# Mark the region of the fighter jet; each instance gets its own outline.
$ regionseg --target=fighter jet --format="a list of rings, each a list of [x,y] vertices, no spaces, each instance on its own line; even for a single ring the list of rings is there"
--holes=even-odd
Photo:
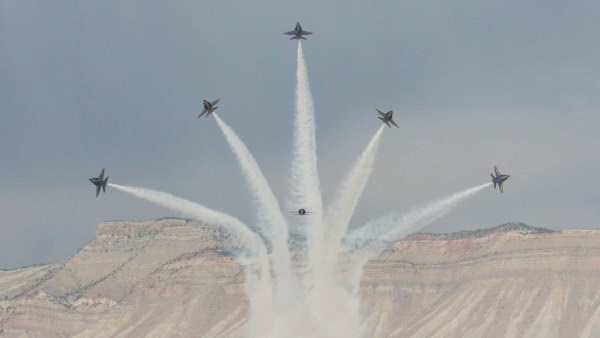
[[[220,99],[221,98],[219,98],[212,102],[206,101],[208,100],[203,100],[204,109],[203,110],[198,116],[198,118],[199,118],[206,114],[205,118],[206,117],[207,117],[217,109],[219,108],[216,106]]]
[[[498,185],[500,192],[503,193],[503,182],[507,180],[510,176],[511,175],[500,174],[499,170],[498,170],[497,166],[494,166],[494,170],[496,175],[490,174],[492,178],[492,181],[494,185],[494,190],[496,187],[496,185]]]
[[[303,30],[299,22],[297,22],[297,25],[296,25],[294,30],[292,31],[283,33],[283,34],[288,35],[292,35],[294,36],[290,38],[291,40],[296,39],[302,39],[306,40],[306,38],[302,36],[305,35],[309,35],[313,34],[313,33],[306,31]]]
[[[313,213],[314,212],[309,212],[302,208],[297,211],[290,211],[291,214],[301,216],[307,216]]]
[[[99,194],[101,189],[105,192],[105,190],[107,183],[109,177],[107,176],[104,180],[104,175],[105,169],[103,168],[98,178],[89,178],[89,181],[95,185],[96,187],[96,196],[97,198]]]
[[[392,117],[393,115],[393,111],[391,110],[386,113],[384,113],[378,109],[375,110],[382,116],[378,116],[378,119],[382,120],[387,126],[391,128],[390,121],[395,127],[399,128],[397,124],[393,121]]]

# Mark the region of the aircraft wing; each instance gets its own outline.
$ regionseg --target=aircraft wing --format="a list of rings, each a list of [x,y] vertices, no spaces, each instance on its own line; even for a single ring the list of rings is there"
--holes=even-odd
[[[302,214],[297,211],[290,211],[289,213],[293,215],[303,216],[315,213],[316,212],[307,211],[306,210],[304,214]]]
[[[96,197],[98,197],[100,192],[101,187],[99,186],[101,185],[97,185],[96,188]]]
[[[203,115],[207,113],[207,111],[205,108],[198,116],[198,118],[202,117]]]
[[[500,174],[499,170],[498,170],[497,166],[494,166],[494,168],[496,176],[499,176]]]
[[[104,176],[105,169],[103,168],[99,176],[99,180],[102,181]]]
[[[500,192],[503,193],[503,183],[501,182],[499,182],[498,185]]]
[[[221,98],[219,98],[217,99],[210,104],[213,106],[214,106],[219,102]]]
[[[399,128],[397,124],[392,120],[390,119],[389,121],[397,128]]]
[[[282,34],[289,35],[294,35],[297,33],[294,31],[288,31],[290,32],[285,32]]]
[[[301,35],[311,35],[314,33],[306,31],[302,31]]]
[[[385,113],[384,113],[378,109],[375,110],[383,117],[385,117]]]

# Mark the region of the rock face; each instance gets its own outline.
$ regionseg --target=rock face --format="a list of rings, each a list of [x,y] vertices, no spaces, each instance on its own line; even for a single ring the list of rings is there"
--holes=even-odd
[[[369,335],[380,337],[600,337],[600,231],[572,231],[552,232],[519,224],[507,224],[493,229],[444,235],[417,234],[399,242],[365,267],[361,291],[370,330]]]
[[[553,232],[520,224],[507,224],[492,229],[443,235],[414,234],[399,242],[365,267],[361,289],[367,337],[600,337],[600,230]],[[58,263],[0,272],[0,335],[31,337],[173,336],[238,337],[245,335],[247,302],[244,292],[244,270],[222,249],[232,247],[221,232],[201,223],[183,220],[166,219],[140,222],[108,222],[100,225],[95,238],[74,255]]]
[[[0,272],[0,332],[8,336],[40,337],[75,336],[86,337],[139,336],[242,336],[247,304],[244,295],[243,272],[240,266],[221,250],[226,244],[219,240],[222,236],[218,230],[196,222],[169,219],[156,221],[132,222],[108,222],[100,225],[95,238],[78,252],[61,263]]]

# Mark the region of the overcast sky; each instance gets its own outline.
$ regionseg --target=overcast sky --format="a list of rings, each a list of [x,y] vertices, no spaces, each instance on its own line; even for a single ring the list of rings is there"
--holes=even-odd
[[[442,232],[491,227],[513,220],[554,229],[600,227],[600,158],[600,45],[598,41],[600,4],[590,1],[207,1],[6,1],[0,3],[0,269],[58,260],[72,254],[92,238],[100,221],[119,219],[145,219],[175,216],[171,212],[110,189],[97,199],[87,178],[94,176],[105,166],[111,182],[162,190],[229,213],[250,224],[256,219],[240,169],[213,119],[196,119],[203,99],[222,97],[220,116],[233,127],[254,154],[283,205],[287,195],[295,85],[296,43],[281,34],[300,21],[305,29],[316,33],[303,44],[316,111],[319,166],[325,201],[330,200],[341,179],[380,125],[373,109],[394,110],[399,129],[386,129],[374,171],[352,222],[352,228],[386,212],[407,209],[489,180],[494,163],[511,176],[502,195],[489,188],[424,230]]]

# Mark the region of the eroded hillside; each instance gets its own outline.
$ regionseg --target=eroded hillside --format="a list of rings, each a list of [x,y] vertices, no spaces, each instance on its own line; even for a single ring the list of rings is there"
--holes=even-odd
[[[518,224],[508,224],[492,229],[443,235],[416,234],[402,240],[366,266],[361,289],[367,331],[366,336],[387,337],[600,337],[600,230],[551,232]],[[135,222],[107,222],[100,225],[95,238],[74,255],[58,263],[0,272],[0,332],[7,336],[42,337],[71,336],[92,337],[121,335],[128,336],[182,336],[239,337],[245,334],[247,303],[244,293],[244,277],[242,269],[226,251],[237,245],[224,238],[223,233],[201,223],[182,220],[166,219]]]

